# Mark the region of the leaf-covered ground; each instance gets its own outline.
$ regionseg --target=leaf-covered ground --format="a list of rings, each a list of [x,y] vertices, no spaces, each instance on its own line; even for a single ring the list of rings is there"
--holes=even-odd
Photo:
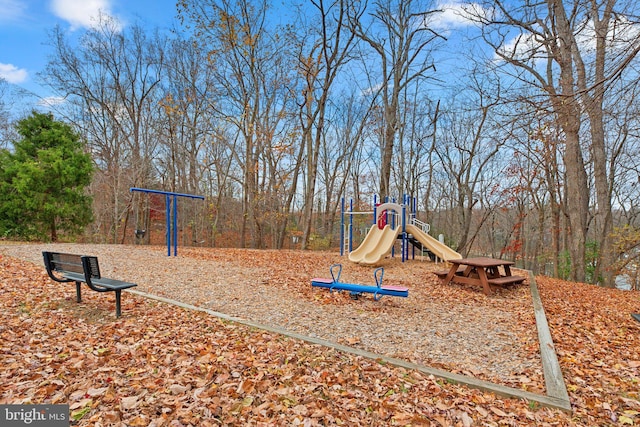
[[[84,291],[82,304],[76,304],[74,287],[51,283],[41,266],[4,256],[0,260],[0,403],[69,403],[76,425],[212,426],[223,425],[354,425],[516,426],[573,425],[587,426],[640,425],[640,324],[628,314],[640,311],[639,293],[603,289],[539,277],[538,283],[573,408],[571,414],[545,408],[521,400],[507,399],[366,359],[218,319],[202,313],[194,312],[128,294],[123,297],[125,316],[114,320],[112,297]]]

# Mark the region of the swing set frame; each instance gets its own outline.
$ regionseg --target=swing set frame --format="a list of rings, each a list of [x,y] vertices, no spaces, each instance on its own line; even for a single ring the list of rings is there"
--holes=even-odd
[[[177,256],[178,240],[178,198],[180,197],[204,200],[204,196],[183,193],[171,192],[159,190],[148,189],[135,187],[131,187],[129,192],[136,192],[156,194],[160,194],[165,196],[166,217],[166,230],[167,256],[171,256],[171,252],[172,240],[173,242],[173,256]]]

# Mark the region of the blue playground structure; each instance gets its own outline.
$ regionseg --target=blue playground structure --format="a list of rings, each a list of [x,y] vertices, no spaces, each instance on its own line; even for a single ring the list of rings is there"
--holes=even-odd
[[[395,242],[400,238],[401,244],[402,263],[410,257],[415,258],[415,248],[419,249],[423,256],[426,250],[430,258],[435,261],[441,260],[446,261],[463,258],[459,253],[444,244],[444,236],[440,235],[438,239],[429,235],[430,225],[416,219],[417,211],[416,199],[405,195],[402,204],[386,201],[382,203],[377,203],[377,197],[374,197],[374,212],[353,212],[353,201],[350,202],[349,211],[345,210],[344,198],[342,199],[341,220],[341,256],[348,255],[350,261],[366,265],[377,265],[389,254],[393,257],[395,253]],[[352,245],[353,237],[353,221],[354,215],[373,214],[373,223],[359,247],[354,250]]]
[[[342,264],[333,264],[330,268],[331,279],[325,278],[316,278],[312,279],[311,283],[313,287],[317,287],[328,288],[331,292],[335,290],[342,290],[349,291],[353,299],[357,299],[362,293],[372,293],[375,301],[379,301],[384,295],[402,297],[408,297],[408,288],[396,286],[382,286],[384,271],[384,267],[377,268],[374,272],[374,278],[377,286],[370,286],[364,285],[343,283],[339,281],[342,269]]]

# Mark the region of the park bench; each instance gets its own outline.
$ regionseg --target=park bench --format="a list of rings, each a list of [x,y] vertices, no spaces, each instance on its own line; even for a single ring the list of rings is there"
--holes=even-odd
[[[81,284],[86,283],[89,288],[97,292],[114,292],[116,299],[116,317],[120,317],[121,313],[121,290],[137,286],[136,284],[102,277],[101,275],[97,257],[45,251],[43,253],[44,262],[48,275],[55,281],[64,283],[71,282],[75,282],[76,288],[76,301],[81,303]]]
[[[356,284],[344,283],[339,281],[342,268],[342,264],[333,264],[330,268],[331,279],[325,278],[313,278],[311,282],[313,287],[317,287],[328,288],[330,291],[339,290],[349,291],[352,298],[356,299],[363,293],[371,293],[376,301],[385,296],[408,297],[408,288],[397,286],[383,286],[382,282],[383,280],[384,268],[377,268],[374,272],[374,278],[377,286],[371,286]]]

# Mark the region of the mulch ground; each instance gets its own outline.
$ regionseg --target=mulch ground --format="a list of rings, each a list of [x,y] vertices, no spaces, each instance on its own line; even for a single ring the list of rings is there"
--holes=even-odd
[[[640,425],[640,337],[640,324],[628,314],[640,311],[639,293],[612,290],[542,278],[537,279],[573,408],[573,414],[538,407],[530,402],[504,398],[370,360],[150,300],[130,294],[123,295],[123,318],[114,319],[112,297],[85,291],[83,304],[76,304],[74,287],[51,283],[40,264],[5,255],[0,258],[0,338],[0,403],[70,403],[76,425],[461,425]],[[354,301],[345,296],[326,297],[308,289],[308,272],[289,265],[290,277],[306,277],[298,298],[324,306],[365,310],[376,307],[372,301]],[[258,264],[265,261],[283,277],[275,255],[266,250],[266,260],[256,261],[258,251],[215,250],[220,262],[229,264],[229,259],[244,258],[246,267],[262,279],[260,286],[270,286],[270,280]],[[479,290],[463,289],[460,304],[476,304],[486,299]],[[184,252],[185,259],[213,261],[207,251]],[[255,277],[230,268],[240,282],[255,283]],[[218,299],[203,295],[199,303],[219,304]],[[296,288],[301,281],[293,278],[280,286]],[[397,308],[393,303],[377,310],[394,312]],[[455,355],[443,365],[456,366]],[[527,381],[521,381],[521,388],[531,388]],[[522,342],[529,343],[527,328]],[[299,252],[296,262],[307,256]],[[326,264],[313,267],[325,271]],[[279,257],[285,265],[287,257]]]

